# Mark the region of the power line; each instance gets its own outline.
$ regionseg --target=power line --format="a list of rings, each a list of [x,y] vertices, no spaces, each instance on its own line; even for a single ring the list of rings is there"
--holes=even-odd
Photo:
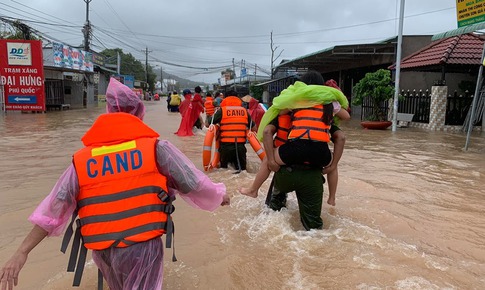
[[[30,9],[38,12],[45,15],[62,21],[68,23],[72,23],[70,24],[76,25],[75,23],[68,21],[52,15],[48,14],[37,9],[31,7],[27,5],[26,5],[14,0],[10,0],[13,2],[17,4]]]

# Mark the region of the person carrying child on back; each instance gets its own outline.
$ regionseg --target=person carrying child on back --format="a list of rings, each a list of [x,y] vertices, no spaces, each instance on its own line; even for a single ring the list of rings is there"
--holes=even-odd
[[[325,87],[323,78],[317,71],[309,71],[294,85],[283,91],[281,95],[273,100],[273,104],[279,107],[275,109],[269,108],[270,115],[264,116],[258,131],[258,137],[263,134],[266,125],[277,116],[282,116],[290,113],[289,109],[293,109],[291,113],[291,126],[287,137],[288,141],[273,150],[266,148],[267,154],[250,188],[241,188],[240,192],[251,197],[257,197],[259,188],[269,175],[271,171],[277,172],[284,165],[302,168],[324,168],[330,165],[332,161],[332,154],[328,146],[330,139],[330,129],[334,115],[342,120],[351,118],[346,110],[341,110],[342,106],[347,108],[348,104],[347,98],[338,90],[329,87]],[[300,106],[286,109],[285,104],[289,106]],[[301,102],[295,102],[295,96]],[[278,104],[282,96],[282,104]],[[274,111],[280,108],[280,112],[276,111],[276,116]]]

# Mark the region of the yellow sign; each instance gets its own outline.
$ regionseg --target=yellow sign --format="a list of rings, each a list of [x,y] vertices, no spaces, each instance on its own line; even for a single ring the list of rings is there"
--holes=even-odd
[[[457,0],[456,3],[457,17],[458,27],[462,27],[478,23],[485,21],[485,0]]]

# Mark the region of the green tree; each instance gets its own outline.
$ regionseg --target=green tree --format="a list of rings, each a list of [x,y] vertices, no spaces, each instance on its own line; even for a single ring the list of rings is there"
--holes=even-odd
[[[256,99],[261,102],[262,100],[263,92],[264,90],[262,86],[256,86],[255,84],[251,84],[249,89],[252,96]]]
[[[366,118],[371,121],[383,121],[387,119],[384,112],[381,108],[383,102],[392,98],[394,94],[394,87],[392,84],[391,74],[389,70],[384,69],[380,69],[375,72],[366,74],[364,78],[359,81],[354,87],[354,99],[352,103],[355,105],[361,105],[364,101],[364,99],[369,98],[372,102],[373,109],[371,117]]]
[[[136,80],[146,81],[145,65],[140,61],[135,58],[131,53],[125,54],[120,47],[114,49],[105,49],[100,53],[116,62],[118,52],[120,53],[121,61],[120,74],[127,75],[133,75]],[[155,85],[156,75],[153,71],[153,69],[149,64],[147,69],[148,73],[148,80],[149,90],[153,92]]]

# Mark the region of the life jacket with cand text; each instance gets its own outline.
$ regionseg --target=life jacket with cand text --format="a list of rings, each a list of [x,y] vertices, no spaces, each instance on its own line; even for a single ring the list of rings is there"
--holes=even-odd
[[[170,215],[174,210],[171,199],[168,194],[167,179],[158,171],[156,157],[156,146],[159,135],[135,116],[124,113],[108,113],[100,116],[82,139],[85,147],[74,154],[73,161],[78,178],[80,191],[76,199],[77,203],[77,210],[73,217],[77,214],[80,219],[76,220],[77,226],[68,271],[76,270],[74,286],[79,285],[81,277],[87,249],[102,250],[114,247],[122,248],[167,234],[167,248],[171,247],[171,240],[173,233],[173,222]],[[82,243],[77,266],[75,266],[76,255],[73,254],[79,246],[82,236]],[[65,252],[70,236],[67,231],[61,250]],[[70,227],[72,235],[72,222]]]
[[[221,106],[222,114],[222,118],[220,124],[220,142],[231,143],[245,143],[246,141],[248,128],[248,114],[247,109],[241,106]]]

